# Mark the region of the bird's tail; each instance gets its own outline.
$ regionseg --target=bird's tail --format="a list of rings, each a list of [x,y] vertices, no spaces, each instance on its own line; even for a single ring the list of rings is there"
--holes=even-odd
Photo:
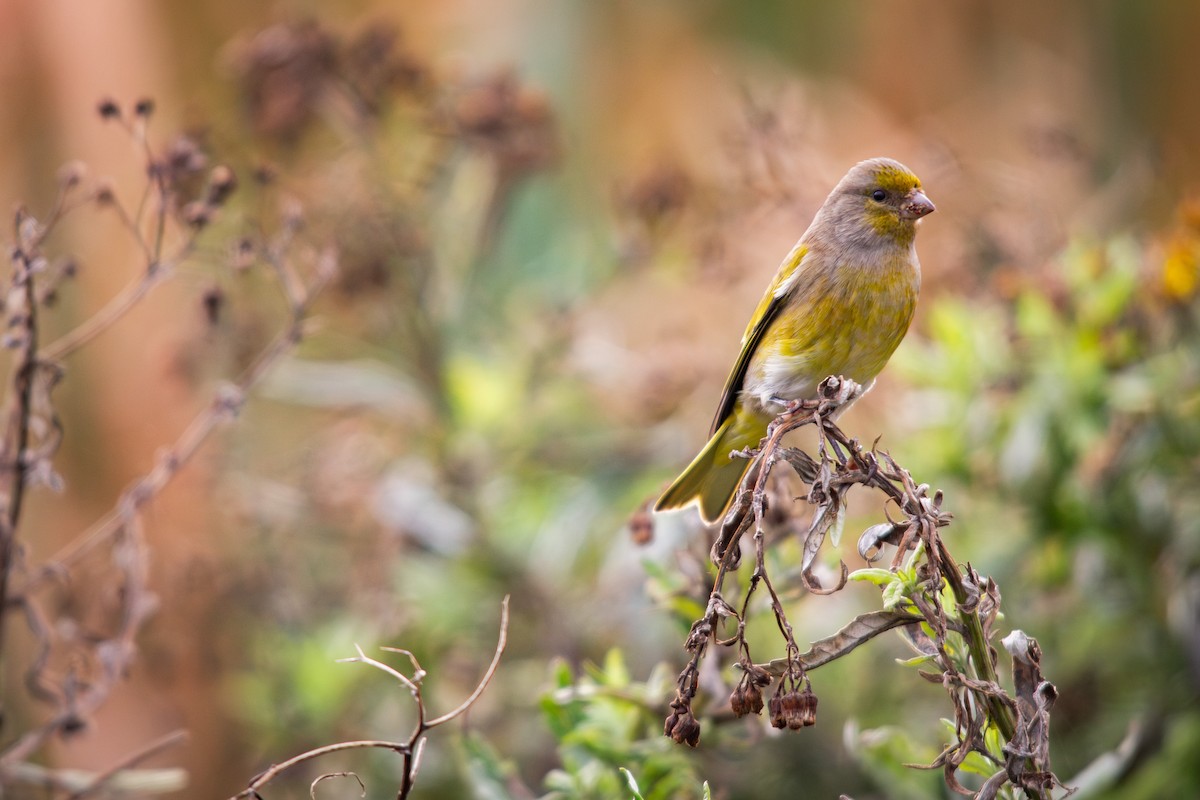
[[[729,456],[733,451],[757,446],[766,432],[767,422],[756,415],[739,408],[724,420],[705,446],[685,470],[662,495],[655,506],[656,511],[684,507],[697,500],[701,515],[708,524],[721,519],[727,511],[751,460]]]

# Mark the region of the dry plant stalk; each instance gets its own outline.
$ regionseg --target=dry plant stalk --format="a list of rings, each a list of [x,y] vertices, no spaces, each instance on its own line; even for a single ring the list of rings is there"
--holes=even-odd
[[[472,693],[457,708],[429,720],[422,692],[422,682],[427,674],[412,652],[400,648],[382,647],[384,651],[403,655],[408,659],[412,670],[411,677],[384,663],[369,657],[356,645],[357,656],[338,660],[341,663],[363,663],[390,675],[409,691],[416,705],[417,719],[407,739],[401,741],[367,740],[344,741],[312,749],[273,766],[256,776],[245,789],[230,799],[261,798],[260,789],[293,767],[335,752],[358,749],[385,749],[399,754],[402,759],[401,783],[397,795],[398,800],[404,800],[409,797],[414,786],[427,733],[465,714],[483,694],[495,674],[506,646],[509,616],[509,595],[502,600],[498,640],[490,663]],[[354,772],[333,772],[320,775],[311,784],[310,791],[314,793],[317,785],[326,780],[341,777],[352,777],[357,781],[365,797],[366,790],[361,779]]]
[[[766,706],[772,726],[796,730],[815,724],[817,703],[808,672],[841,657],[884,631],[899,628],[934,671],[920,671],[921,677],[945,687],[954,708],[956,739],[927,767],[943,769],[947,786],[957,793],[988,800],[1009,784],[1031,798],[1049,798],[1058,781],[1049,768],[1048,716],[1057,690],[1041,676],[1038,643],[1017,630],[1003,641],[1013,660],[1015,699],[999,683],[996,652],[991,644],[1001,600],[996,583],[954,560],[939,533],[952,519],[942,508],[942,495],[917,482],[888,453],[865,449],[832,422],[838,410],[862,394],[855,382],[832,376],[821,383],[817,400],[794,402],[772,423],[758,449],[734,455],[755,459],[710,553],[717,571],[704,616],[694,622],[684,648],[693,655],[679,677],[664,732],[677,742],[697,745],[701,727],[691,706],[698,693],[700,663],[710,645],[734,648],[741,676],[729,700],[735,716],[762,713],[764,688],[777,686]],[[884,609],[858,616],[837,632],[802,652],[766,566],[769,520],[767,478],[779,462],[788,463],[810,488],[806,500],[814,509],[803,542],[801,577],[809,593],[821,596],[842,590],[849,579],[869,580],[884,587]],[[856,484],[882,490],[904,517],[870,527],[860,538],[857,550],[869,562],[879,559],[884,544],[896,549],[888,569],[867,569],[851,575],[843,561],[836,586],[823,587],[813,568],[826,537],[839,536],[845,519],[846,492]],[[745,634],[751,600],[761,585],[785,645],[785,658],[755,664]],[[740,565],[740,541],[751,533],[755,565],[737,608],[723,596],[724,581]],[[958,769],[972,751],[996,765],[996,772],[976,792],[964,787],[957,778]],[[784,435],[807,424],[817,427],[817,458],[782,444]],[[1003,753],[992,752],[985,740],[991,728],[1004,739]]]
[[[63,488],[52,462],[63,432],[51,393],[64,374],[61,361],[116,324],[195,254],[201,237],[219,215],[238,183],[230,167],[208,167],[208,156],[187,137],[179,137],[159,152],[146,137],[154,103],[143,99],[127,114],[113,100],[100,103],[99,116],[120,126],[133,141],[145,165],[146,185],[134,209],[126,206],[108,182],[87,180],[83,166],[69,163],[60,173],[57,199],[41,221],[23,209],[15,214],[10,277],[5,290],[5,346],[14,353],[6,400],[7,418],[0,446],[0,598],[0,664],[13,658],[5,636],[9,611],[21,615],[36,649],[24,670],[27,695],[50,710],[41,722],[21,731],[7,730],[0,753],[0,791],[17,783],[42,787],[48,797],[82,798],[107,792],[152,794],[179,790],[185,779],[181,771],[132,769],[141,760],[183,740],[183,732],[174,731],[99,773],[49,769],[31,762],[52,737],[65,738],[82,730],[129,670],[136,652],[136,637],[157,604],[147,584],[148,554],[142,531],[142,512],[190,461],[211,434],[238,413],[247,395],[302,339],[312,301],[337,272],[334,252],[315,249],[298,241],[299,214],[284,214],[278,231],[259,230],[240,239],[237,250],[244,261],[264,264],[276,277],[288,312],[282,330],[241,376],[217,389],[209,406],[198,414],[175,441],[161,449],[154,467],[124,490],[109,511],[44,563],[27,564],[19,530],[26,493],[38,485]],[[88,212],[114,214],[141,256],[135,278],[97,313],[53,343],[41,344],[39,321],[77,270],[73,260],[54,262],[44,246],[65,218]],[[95,579],[71,582],[87,557],[101,560],[105,582],[116,600],[99,629],[78,623],[56,602],[51,590],[96,590]],[[0,713],[0,726],[11,718]]]

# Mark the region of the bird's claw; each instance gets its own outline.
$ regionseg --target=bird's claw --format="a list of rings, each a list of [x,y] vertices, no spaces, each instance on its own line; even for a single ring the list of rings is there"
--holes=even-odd
[[[822,408],[834,409],[846,405],[861,396],[865,391],[863,386],[852,380],[839,376],[830,376],[823,380],[818,388],[818,396],[822,402]]]

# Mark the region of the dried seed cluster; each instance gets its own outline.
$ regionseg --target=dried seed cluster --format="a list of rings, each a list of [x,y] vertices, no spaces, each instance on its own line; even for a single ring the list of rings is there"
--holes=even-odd
[[[884,631],[899,627],[938,670],[920,674],[945,687],[954,706],[957,740],[929,766],[943,769],[950,789],[972,795],[957,781],[956,770],[972,752],[996,764],[998,770],[978,796],[989,797],[1007,782],[1034,797],[1045,797],[1057,782],[1049,768],[1048,725],[1055,689],[1041,677],[1037,643],[1022,634],[1013,652],[1017,700],[999,685],[992,641],[1001,599],[995,583],[953,560],[938,532],[952,521],[942,507],[942,495],[917,482],[886,453],[865,449],[831,422],[834,412],[861,392],[855,383],[833,376],[822,383],[817,400],[796,403],[773,422],[759,448],[735,455],[755,459],[711,551],[717,572],[704,615],[694,622],[683,647],[692,657],[678,678],[664,732],[677,742],[697,747],[702,729],[693,706],[698,694],[700,663],[711,644],[735,649],[741,674],[728,699],[735,718],[764,712],[764,688],[777,684],[765,707],[772,727],[797,731],[815,724],[818,701],[807,672],[844,655]],[[870,563],[888,546],[896,550],[888,570],[874,570],[885,589],[885,609],[858,617],[802,654],[764,560],[771,527],[798,528],[785,502],[769,493],[768,475],[780,462],[788,464],[810,486],[805,501],[813,509],[804,534],[800,578],[811,595],[831,594],[845,587],[850,573],[843,562],[836,585],[824,587],[813,570],[825,538],[843,526],[847,490],[856,484],[878,488],[906,516],[870,527],[858,540],[859,554]],[[750,602],[759,587],[764,588],[785,647],[785,658],[764,664],[753,661],[745,634]],[[741,564],[741,542],[748,533],[752,538],[754,566],[737,609],[722,594],[725,578]],[[783,435],[803,425],[815,425],[819,437],[816,457],[782,445]],[[1002,754],[989,750],[986,733],[994,728],[1007,743]]]

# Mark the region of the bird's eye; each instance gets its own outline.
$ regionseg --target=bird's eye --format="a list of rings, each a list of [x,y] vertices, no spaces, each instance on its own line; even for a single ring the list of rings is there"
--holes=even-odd
[[[877,202],[881,202],[885,200],[888,194],[882,189],[877,189],[872,192],[872,198]]]

